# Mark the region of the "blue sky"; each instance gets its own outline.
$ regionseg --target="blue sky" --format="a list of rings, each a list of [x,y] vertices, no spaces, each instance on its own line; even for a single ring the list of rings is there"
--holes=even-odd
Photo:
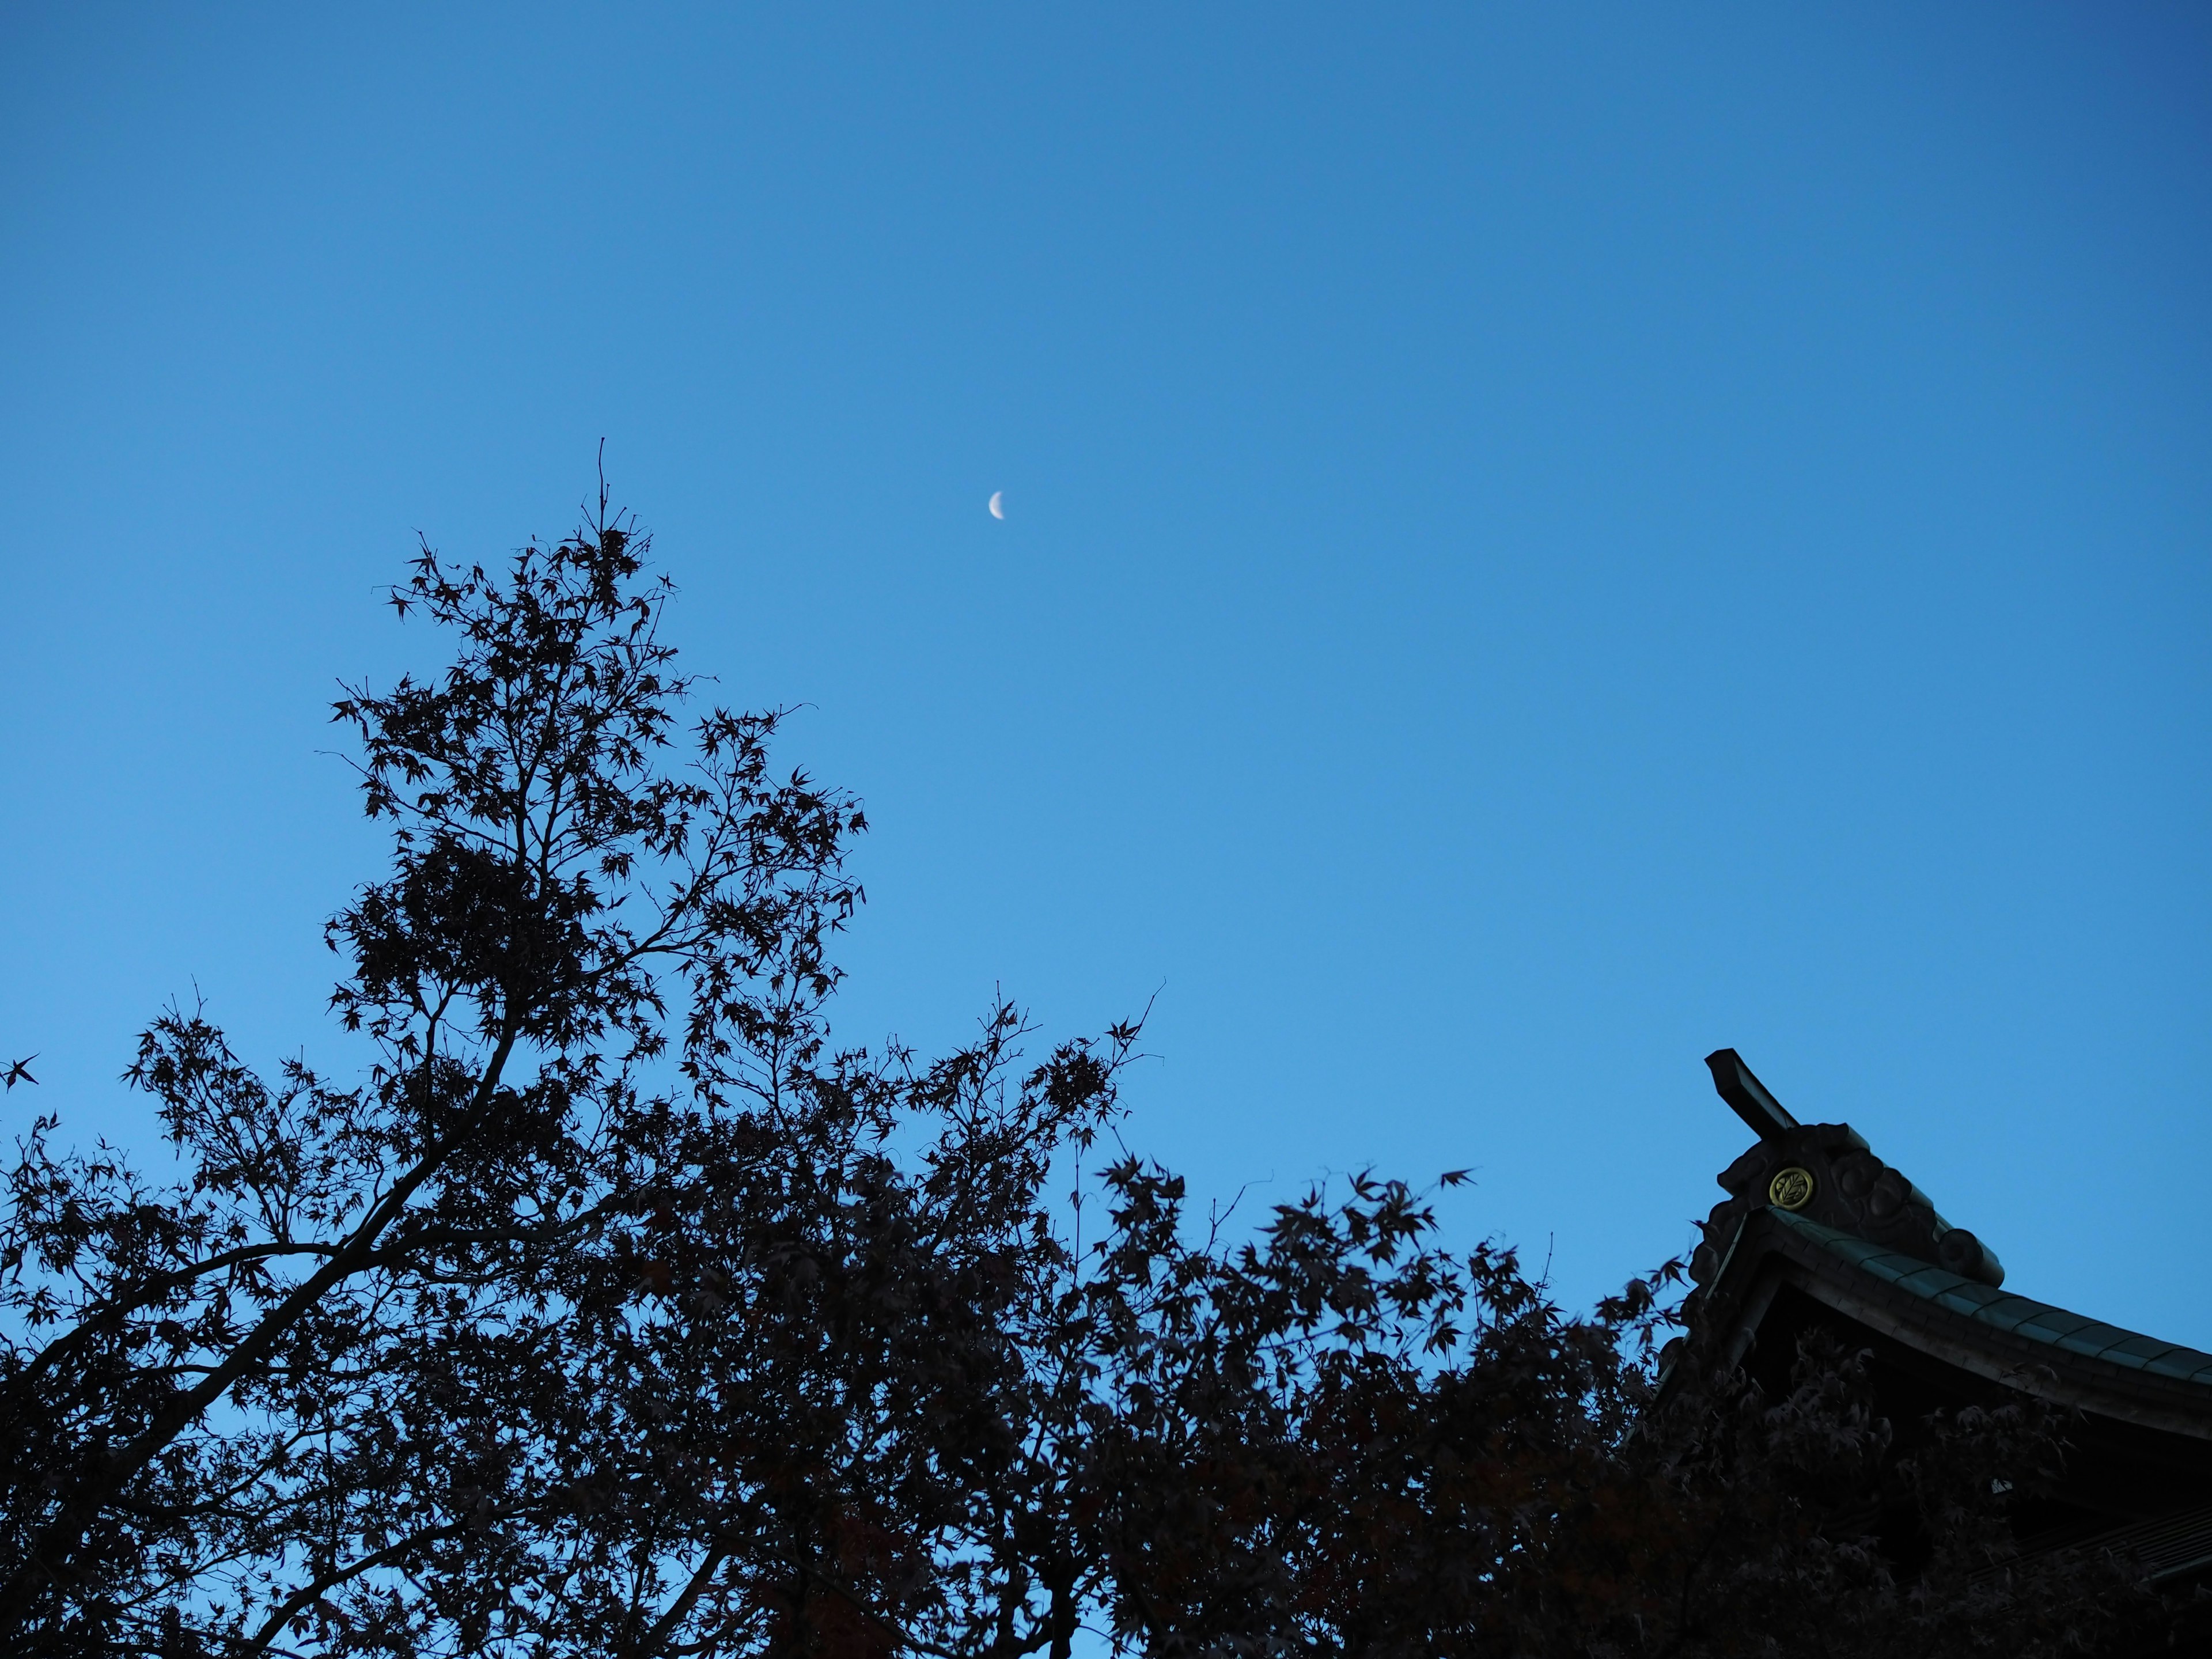
[[[477,558],[570,526],[598,447],[683,590],[673,632],[732,702],[805,704],[783,751],[871,805],[843,1030],[948,1044],[1001,985],[1059,1035],[1156,1006],[1126,1134],[1214,1196],[1262,1205],[1328,1170],[1479,1171],[1449,1227],[1518,1238],[1577,1302],[1681,1248],[1743,1139],[1698,1062],[1732,1043],[1802,1119],[1846,1120],[2005,1258],[2016,1289],[2212,1348],[2207,771],[2212,361],[2212,17],[2187,6],[643,9],[10,7],[0,20],[0,458],[12,510],[0,629],[0,1048],[43,1058],[4,1109],[138,1139],[144,1117],[114,1081],[146,1017],[196,985],[252,1056],[333,1054],[319,923],[379,861],[324,716],[337,677],[387,677],[432,647],[377,605],[416,532]]]

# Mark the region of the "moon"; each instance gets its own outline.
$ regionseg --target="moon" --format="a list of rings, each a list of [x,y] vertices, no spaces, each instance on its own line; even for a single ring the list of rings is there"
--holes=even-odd
[[[988,505],[988,509],[994,518],[1003,520],[1006,517],[1002,504],[1003,491],[996,491],[990,496]]]

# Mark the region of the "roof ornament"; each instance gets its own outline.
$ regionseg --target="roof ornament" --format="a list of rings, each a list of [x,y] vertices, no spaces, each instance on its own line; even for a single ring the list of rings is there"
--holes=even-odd
[[[1948,1223],[1917,1188],[1873,1154],[1866,1141],[1847,1124],[1800,1124],[1732,1048],[1720,1048],[1706,1058],[1717,1092],[1759,1139],[1717,1178],[1729,1196],[1712,1211],[1691,1263],[1691,1277],[1701,1286],[1712,1281],[1747,1217],[1763,1207],[1787,1211],[1995,1287],[2002,1283],[2003,1269],[1994,1254],[1971,1232]]]
[[[1735,1049],[1723,1048],[1705,1058],[1718,1094],[1762,1140],[1773,1140],[1802,1127],[1755,1076]]]

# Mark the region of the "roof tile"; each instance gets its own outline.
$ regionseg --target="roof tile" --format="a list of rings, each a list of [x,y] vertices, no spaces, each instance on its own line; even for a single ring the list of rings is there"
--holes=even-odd
[[[2191,1351],[2147,1336],[2123,1333],[2123,1339],[2109,1346],[2100,1356],[2113,1363],[2144,1368],[2169,1355],[2188,1355]]]

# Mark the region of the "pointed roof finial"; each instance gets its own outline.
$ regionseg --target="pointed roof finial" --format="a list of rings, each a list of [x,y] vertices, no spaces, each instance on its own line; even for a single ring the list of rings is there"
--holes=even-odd
[[[1800,1127],[1797,1121],[1758,1079],[1735,1049],[1723,1047],[1705,1058],[1719,1095],[1762,1140],[1772,1140]]]

